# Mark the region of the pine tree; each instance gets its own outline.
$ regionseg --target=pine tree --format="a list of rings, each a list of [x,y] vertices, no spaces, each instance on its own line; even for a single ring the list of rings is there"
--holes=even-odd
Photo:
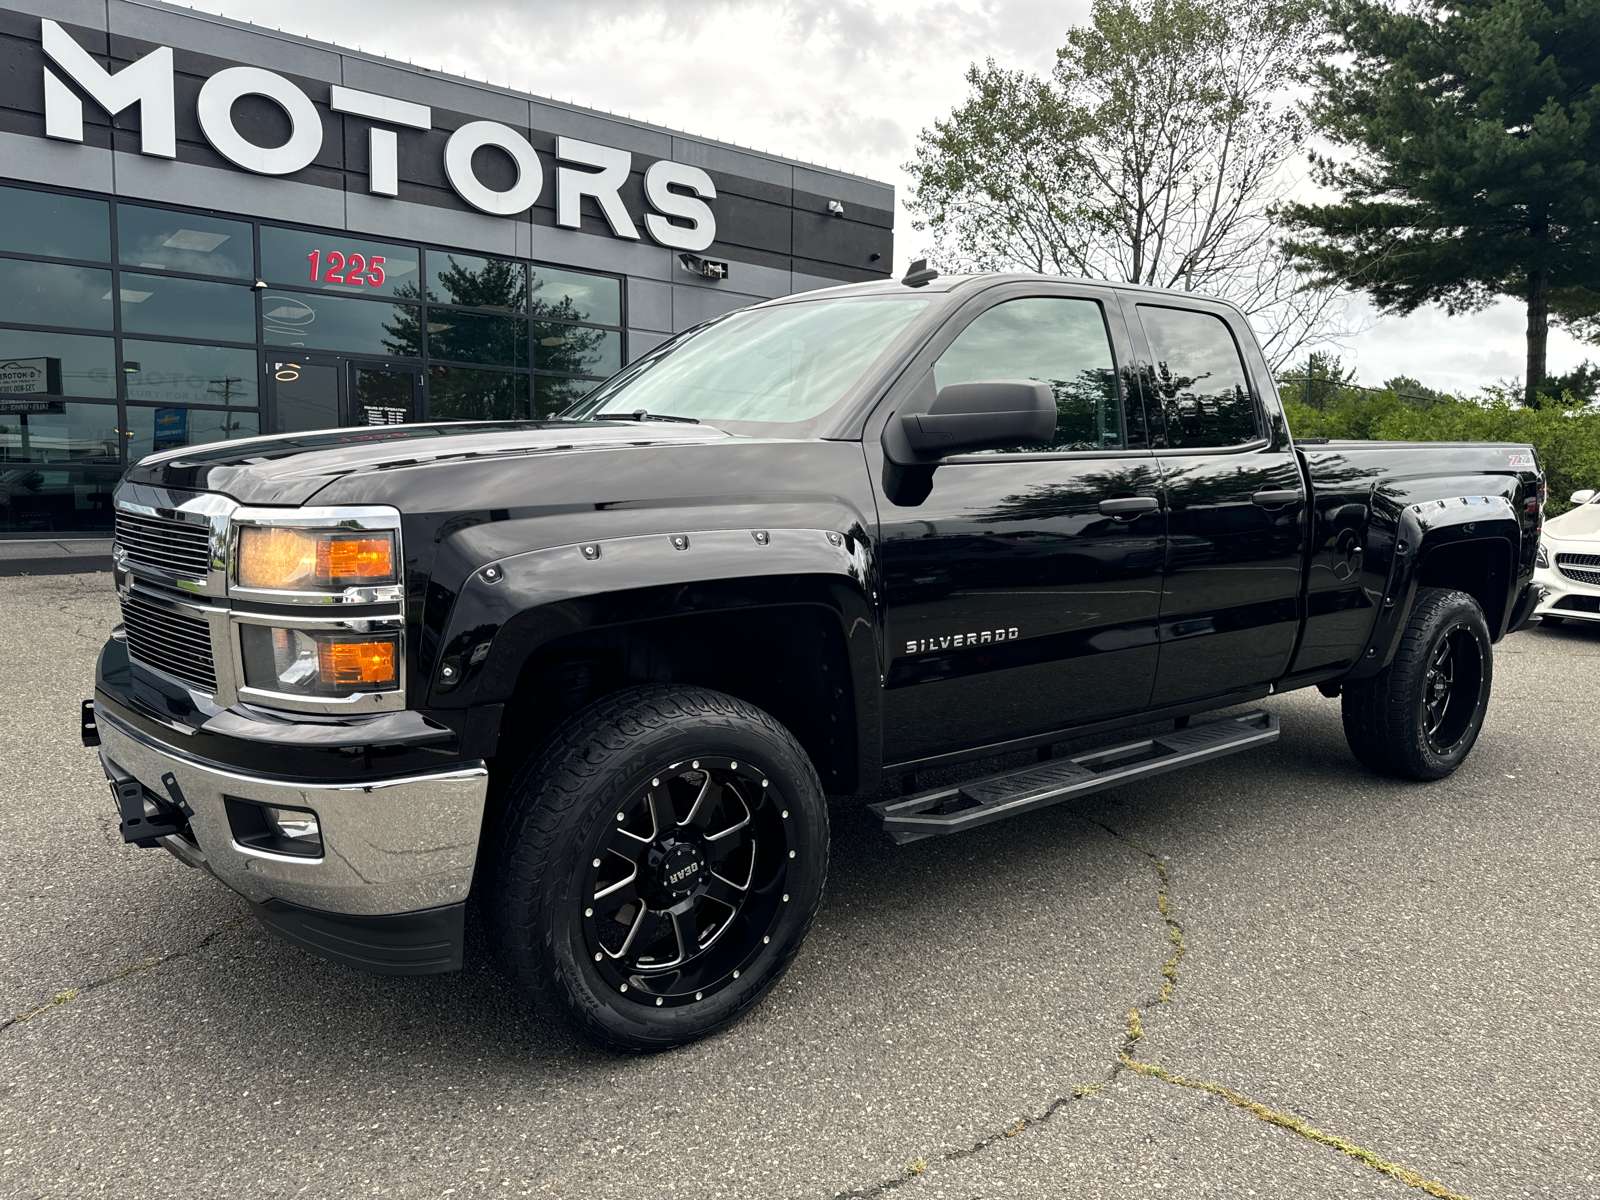
[[[1328,139],[1354,153],[1346,159],[1315,158],[1319,182],[1342,193],[1338,204],[1289,206],[1281,215],[1296,234],[1285,246],[1307,273],[1364,290],[1381,310],[1403,314],[1434,302],[1453,314],[1480,309],[1504,295],[1527,305],[1526,404],[1537,405],[1545,370],[1550,311],[1575,317],[1600,286],[1600,0],[1415,0],[1403,10],[1375,0],[1333,0],[1331,41],[1320,64],[1313,116]]]

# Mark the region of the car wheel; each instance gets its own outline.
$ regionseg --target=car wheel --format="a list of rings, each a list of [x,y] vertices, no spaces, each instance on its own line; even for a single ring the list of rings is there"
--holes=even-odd
[[[1467,757],[1481,729],[1492,686],[1492,649],[1487,625],[1477,601],[1464,592],[1439,588],[1421,588],[1392,662],[1375,676],[1346,684],[1342,693],[1342,717],[1347,740],[1356,758],[1374,770],[1408,779],[1437,780],[1455,771]]]
[[[700,1039],[738,1019],[777,982],[805,938],[821,900],[829,851],[827,810],[819,780],[804,750],[772,716],[736,698],[694,686],[648,686],[613,694],[573,716],[513,779],[495,837],[492,883],[484,907],[491,938],[514,980],[542,1009],[564,1016],[580,1034],[605,1047],[631,1051],[658,1051]]]

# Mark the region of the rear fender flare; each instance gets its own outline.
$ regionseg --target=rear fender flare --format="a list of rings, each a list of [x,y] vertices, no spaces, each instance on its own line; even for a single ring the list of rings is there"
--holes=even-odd
[[[1504,541],[1514,562],[1522,534],[1522,523],[1516,510],[1507,498],[1495,494],[1451,497],[1408,504],[1399,512],[1387,581],[1373,629],[1356,665],[1344,678],[1353,680],[1373,676],[1391,663],[1412,609],[1426,555],[1441,546],[1476,541]],[[1498,640],[1500,630],[1491,630]]]

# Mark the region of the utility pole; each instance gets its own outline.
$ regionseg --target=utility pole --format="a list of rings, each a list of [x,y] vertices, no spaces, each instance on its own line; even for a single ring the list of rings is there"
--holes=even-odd
[[[208,382],[212,385],[208,388],[207,394],[220,397],[223,406],[231,406],[231,398],[234,386],[242,382],[242,377],[225,377],[218,379],[213,379]]]

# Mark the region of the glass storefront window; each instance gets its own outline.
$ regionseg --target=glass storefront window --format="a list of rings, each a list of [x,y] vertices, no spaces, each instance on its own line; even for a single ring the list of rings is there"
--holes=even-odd
[[[534,346],[533,366],[537,369],[561,373],[606,376],[616,373],[621,368],[621,341],[619,333],[569,325],[534,323],[532,335]]]
[[[108,330],[112,328],[111,273],[106,270],[0,258],[0,321],[41,325],[65,326]]]
[[[97,465],[74,462],[25,463],[7,462],[0,456],[0,532],[102,532],[110,529],[112,521],[112,495],[122,468],[114,464]],[[0,427],[8,427],[16,418],[0,413]],[[0,447],[4,447],[4,434],[0,434]]]
[[[48,192],[5,187],[0,189],[0,250],[38,255],[106,262],[110,261],[109,206],[105,201],[53,194]]]
[[[361,236],[340,232],[315,233],[261,226],[262,279],[271,284],[346,292],[364,295],[420,298],[419,251],[412,247],[376,242]]]
[[[252,227],[246,223],[148,208],[123,203],[118,205],[118,251],[120,262],[125,266],[254,279]]]
[[[159,334],[222,341],[255,342],[254,308],[251,289],[243,286],[137,274],[125,271],[120,275],[120,297],[124,332]]]
[[[389,356],[419,356],[421,352],[420,305],[381,303],[347,297],[323,296],[307,293],[276,293],[269,291],[261,293],[265,340],[270,344]]]
[[[526,419],[529,414],[528,376],[524,375],[466,368],[434,365],[429,368],[429,420],[499,420]]]
[[[556,416],[599,385],[598,381],[535,376],[534,381],[535,394],[534,417],[541,419]]]
[[[4,476],[15,464],[38,464],[62,462],[91,462],[116,463],[119,458],[117,408],[113,405],[76,403],[39,397],[0,396],[0,476]]]
[[[113,340],[106,338],[0,328],[0,399],[47,395],[116,399],[116,377]]]
[[[523,312],[526,302],[526,277],[523,264],[517,261],[484,258],[463,254],[428,251],[426,258],[428,273],[427,297],[430,301],[509,312]]]
[[[339,368],[332,365],[299,361],[277,361],[269,363],[273,378],[277,432],[297,432],[332,428],[339,424]]]
[[[621,325],[620,283],[617,279],[590,275],[545,267],[533,267],[530,291],[531,310],[535,315],[565,320],[586,321],[598,324]]]
[[[527,359],[527,321],[519,317],[490,317],[430,306],[428,317],[428,352],[430,357],[461,362],[525,367]]]
[[[150,453],[181,447],[256,436],[259,431],[258,418],[256,411],[213,410],[180,406],[148,407],[129,405],[127,411],[128,462],[132,464]]]
[[[173,405],[201,404],[251,408],[257,406],[259,387],[257,357],[254,351],[219,347],[124,339],[122,369],[126,378],[128,400]]]

